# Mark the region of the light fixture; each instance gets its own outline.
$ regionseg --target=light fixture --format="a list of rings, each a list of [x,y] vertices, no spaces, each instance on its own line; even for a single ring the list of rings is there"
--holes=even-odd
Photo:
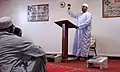
[[[60,2],[60,7],[63,8],[66,6],[66,3],[63,1]]]

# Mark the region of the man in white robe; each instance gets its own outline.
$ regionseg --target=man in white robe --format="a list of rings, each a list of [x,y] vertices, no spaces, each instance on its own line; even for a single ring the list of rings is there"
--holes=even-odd
[[[92,15],[86,10],[88,10],[88,6],[85,2],[82,6],[82,12],[80,13],[76,13],[71,11],[71,6],[72,5],[68,4],[68,13],[71,17],[76,19],[77,20],[78,30],[77,28],[74,41],[73,48],[73,55],[77,56],[77,58],[80,57],[85,57],[85,59],[88,55],[88,51],[90,47],[90,43],[91,33],[91,29]]]
[[[26,40],[21,37],[18,36],[14,34],[13,35],[14,29],[15,28],[10,18],[8,17],[1,17],[0,20],[0,72],[46,72],[46,58],[45,53],[40,46],[35,45],[34,43]]]

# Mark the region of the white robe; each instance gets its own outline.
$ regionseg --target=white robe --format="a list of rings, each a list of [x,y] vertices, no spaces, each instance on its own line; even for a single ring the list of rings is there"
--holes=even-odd
[[[73,55],[77,56],[86,57],[87,57],[89,48],[90,46],[91,31],[91,28],[92,16],[89,12],[81,13],[75,13],[70,10],[72,9],[68,10],[68,14],[72,17],[76,19],[77,19],[77,24],[79,27],[76,31],[74,42],[73,47]]]

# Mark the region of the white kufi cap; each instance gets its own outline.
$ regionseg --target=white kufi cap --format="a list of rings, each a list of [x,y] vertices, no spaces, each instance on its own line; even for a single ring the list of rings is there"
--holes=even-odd
[[[12,24],[13,26],[13,24],[10,17],[1,17],[0,20],[0,29],[4,29],[9,28]]]
[[[81,6],[84,6],[88,8],[88,4],[85,3]]]

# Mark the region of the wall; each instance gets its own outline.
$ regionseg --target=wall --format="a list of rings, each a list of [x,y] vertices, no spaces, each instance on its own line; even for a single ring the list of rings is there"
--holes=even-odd
[[[61,31],[62,29],[53,22],[56,21],[64,19],[68,19],[72,20],[73,19],[69,17],[71,16],[68,16],[67,12],[67,8],[60,8],[60,1],[58,0],[6,0],[0,11],[1,11],[0,14],[2,16],[10,16],[13,20],[14,24],[15,24],[23,29],[23,35],[24,37],[33,41],[37,44],[38,44],[47,52],[61,52],[61,43],[62,45],[61,41],[62,37],[61,32],[63,31]],[[49,12],[50,16],[50,20],[47,22],[27,22],[27,6],[33,4],[43,4],[45,3],[49,3],[50,13]],[[70,29],[69,32],[69,53],[71,53],[72,49],[72,45],[74,33],[74,29]],[[74,2],[71,0],[69,0],[69,2],[66,0],[66,2],[71,3],[75,6],[74,7],[78,5],[78,4],[82,2],[78,1]],[[79,5],[78,7],[80,7]]]
[[[89,6],[89,11],[92,13],[93,17],[92,30],[93,36],[94,34],[97,38],[97,50],[99,54],[103,55],[116,56],[120,56],[120,32],[119,34],[120,28],[119,29],[120,25],[120,21],[119,18],[102,18],[102,0],[91,0],[88,2]]]
[[[70,17],[67,13],[67,8],[60,8],[59,4],[60,2],[60,0],[7,0],[3,3],[5,4],[0,8],[0,16],[8,16],[12,17],[14,24],[15,24],[23,29],[23,36],[26,38],[31,40],[42,47],[45,51],[49,53],[50,52],[61,52],[61,41],[62,37],[61,32],[61,28],[54,23],[54,21],[65,19],[67,19],[71,20],[74,24],[76,21]],[[96,36],[97,40],[97,52],[102,55],[119,56],[120,56],[120,48],[119,50],[120,44],[119,46],[120,40],[120,35],[118,32],[120,28],[119,29],[120,24],[120,20],[117,18],[106,19],[102,18],[102,9],[101,2],[103,0],[90,0],[86,2],[89,4],[89,11],[92,13],[93,17],[92,30],[92,34]],[[45,3],[49,3],[50,13],[50,20],[47,22],[27,22],[27,6],[30,4],[43,4]],[[65,2],[73,4],[72,5],[72,9],[75,11],[80,12],[80,8],[81,4],[85,2],[84,0],[75,0],[77,1],[69,0],[64,0]],[[74,37],[75,29],[70,29],[69,32],[69,53],[73,52],[72,51],[72,46]]]

